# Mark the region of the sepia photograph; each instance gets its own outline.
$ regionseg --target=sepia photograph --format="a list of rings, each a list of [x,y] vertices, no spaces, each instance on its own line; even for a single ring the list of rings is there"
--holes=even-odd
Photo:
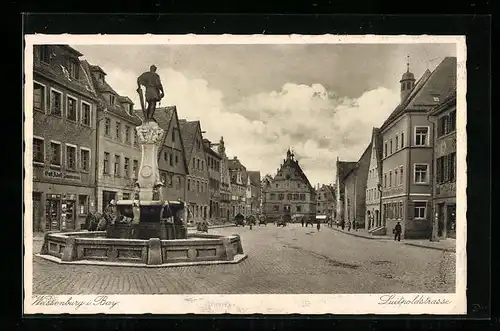
[[[225,36],[27,35],[25,52],[24,123],[25,156],[24,275],[26,313],[434,313],[441,314],[466,313],[466,108],[465,37],[455,36]]]

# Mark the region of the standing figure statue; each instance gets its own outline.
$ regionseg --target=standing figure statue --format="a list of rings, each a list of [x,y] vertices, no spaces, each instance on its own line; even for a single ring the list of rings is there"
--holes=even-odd
[[[154,121],[153,115],[156,109],[156,103],[160,101],[164,96],[164,90],[159,76],[156,72],[157,68],[155,65],[151,65],[150,71],[144,73],[140,75],[137,79],[137,84],[138,86],[137,91],[139,95],[142,109],[144,116],[144,122]],[[141,85],[145,86],[145,95],[143,96]],[[147,109],[145,105],[144,100],[146,100],[147,104]]]

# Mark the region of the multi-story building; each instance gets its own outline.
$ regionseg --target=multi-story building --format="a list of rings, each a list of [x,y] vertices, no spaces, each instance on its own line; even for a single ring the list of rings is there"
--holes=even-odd
[[[231,184],[231,217],[234,218],[238,214],[242,214],[243,216],[247,216],[247,207],[246,203],[247,197],[247,190],[248,178],[247,171],[246,167],[242,164],[236,156],[234,156],[233,159],[228,160],[228,168],[230,176]]]
[[[195,222],[208,219],[209,213],[209,174],[206,160],[206,156],[203,141],[201,126],[199,121],[187,121],[183,119],[179,120],[182,139],[185,151],[188,168],[186,201],[187,201]]]
[[[231,220],[231,199],[232,195],[230,174],[229,169],[229,163],[228,158],[225,151],[225,143],[223,137],[221,137],[218,143],[212,146],[217,148],[217,153],[220,158],[220,201],[219,206],[221,219],[227,222]]]
[[[266,196],[264,205],[263,212],[267,219],[271,221],[277,220],[286,215],[303,219],[314,221],[316,217],[316,193],[314,188],[310,183],[307,177],[300,166],[293,153],[288,149],[286,158],[274,177],[271,182],[271,184],[265,191]]]
[[[207,160],[207,164],[209,173],[209,218],[212,220],[220,220],[221,216],[221,208],[220,204],[221,196],[221,158],[219,154],[212,149],[213,145],[212,142],[205,138],[203,141]]]
[[[435,170],[433,184],[433,229],[432,238],[456,238],[456,168],[457,164],[456,155],[456,93],[454,90],[450,95],[445,98],[437,107],[431,110],[430,115],[433,123],[434,151],[433,165]]]
[[[263,206],[265,205],[266,199],[266,193],[271,184],[273,178],[270,174],[266,174],[263,178],[261,182],[261,189],[260,208],[262,214],[263,210]]]
[[[247,214],[252,215],[260,214],[261,212],[260,202],[261,196],[261,180],[260,171],[248,171],[247,192],[250,192],[247,195]]]
[[[317,215],[320,215],[328,217],[334,217],[335,203],[335,188],[333,185],[323,184],[317,191],[316,199],[317,203],[316,211]]]
[[[187,186],[188,166],[183,138],[180,127],[177,110],[176,106],[169,106],[156,109],[154,117],[160,127],[164,130],[164,134],[161,146],[158,150],[158,166],[161,180],[164,185],[162,188],[162,199],[172,201],[188,201],[187,192]]]
[[[335,193],[336,203],[335,220],[340,224],[345,224],[346,220],[345,215],[345,183],[344,179],[347,174],[357,165],[357,162],[347,161],[340,161],[337,156],[336,167],[336,174]]]
[[[33,188],[32,192],[33,204],[33,231],[58,230],[80,230],[88,211],[95,208],[95,176],[96,116],[97,96],[79,58],[83,55],[67,45],[35,45],[34,49],[33,68],[33,143],[32,147],[33,157]]]
[[[372,148],[371,143],[370,143],[358,161],[345,175],[343,179],[344,184],[345,222],[356,222],[356,228],[365,228],[366,200],[366,188]]]
[[[447,56],[432,73],[427,69],[416,84],[414,76],[408,69],[403,75],[401,81],[401,102],[380,128],[383,144],[382,166],[383,170],[382,181],[382,202],[383,206],[382,223],[388,230],[392,230],[397,222],[401,222],[402,230],[402,237],[407,238],[429,238],[431,230],[431,217],[429,210],[432,192],[431,180],[432,176],[432,160],[433,152],[431,131],[427,113],[456,87],[456,58]]]
[[[112,200],[127,199],[133,198],[135,183],[141,155],[141,151],[137,139],[135,127],[141,124],[141,120],[133,109],[133,102],[127,97],[120,96],[106,81],[106,74],[101,67],[84,62],[84,66],[99,97],[99,102],[97,108],[97,134],[98,140],[96,149],[97,157],[97,165],[95,169],[97,210],[101,212]]]
[[[373,128],[371,140],[371,150],[370,161],[366,185],[366,209],[365,228],[368,230],[374,230],[377,228],[382,227],[382,221],[380,211],[382,184],[382,143],[379,128]],[[385,227],[383,227],[382,233],[373,233],[376,234],[386,234]]]

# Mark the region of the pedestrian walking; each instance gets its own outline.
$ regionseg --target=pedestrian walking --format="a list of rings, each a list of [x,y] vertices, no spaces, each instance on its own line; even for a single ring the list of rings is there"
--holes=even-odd
[[[343,219],[341,222],[341,229],[344,230],[345,228],[345,222]]]
[[[301,224],[303,228],[304,226],[304,219],[301,219]]]
[[[393,230],[394,236],[394,240],[399,242],[401,238],[402,226],[401,228],[400,222],[397,222],[397,223]]]
[[[320,220],[318,220],[317,223],[317,231],[320,231]]]
[[[350,221],[348,221],[348,231],[352,230],[351,229],[352,222]]]

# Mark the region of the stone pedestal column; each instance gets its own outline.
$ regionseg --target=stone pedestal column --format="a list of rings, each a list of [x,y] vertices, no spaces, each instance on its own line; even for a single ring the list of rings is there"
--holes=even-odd
[[[141,125],[135,128],[138,136],[138,141],[141,146],[142,152],[141,164],[140,164],[137,181],[139,185],[139,198],[143,201],[152,201],[155,187],[161,183],[158,165],[158,148],[162,141],[164,130],[160,128],[156,122],[148,122]]]

